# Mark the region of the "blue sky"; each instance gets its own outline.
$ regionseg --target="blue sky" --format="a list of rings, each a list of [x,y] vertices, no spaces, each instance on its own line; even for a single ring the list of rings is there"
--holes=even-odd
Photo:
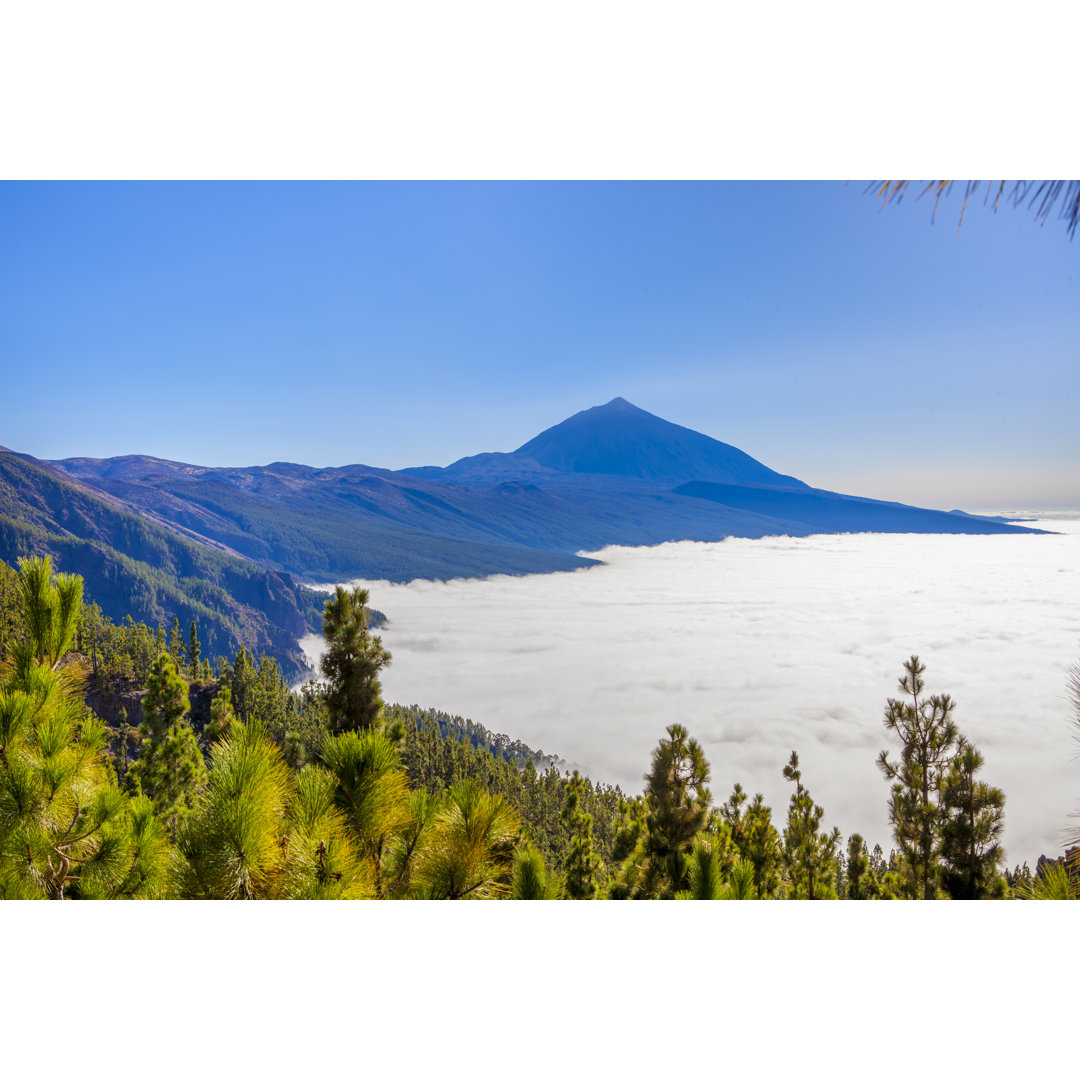
[[[771,467],[833,490],[947,507],[1080,506],[1080,306],[1077,294],[1080,247],[1056,220],[1040,228],[1029,211],[971,205],[958,235],[959,197],[945,199],[932,226],[929,200],[879,208],[858,182],[710,183],[130,183],[0,184],[0,357],[6,390],[0,412],[0,444],[43,458],[140,453],[210,465],[247,465],[287,459],[320,466],[359,462],[386,467],[447,463],[468,453],[511,449],[572,413],[620,395],[653,412],[741,447]]]

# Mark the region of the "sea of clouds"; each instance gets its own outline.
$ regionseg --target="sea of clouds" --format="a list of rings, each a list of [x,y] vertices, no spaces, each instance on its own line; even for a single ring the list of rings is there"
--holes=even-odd
[[[1067,669],[1080,658],[1080,514],[1057,514],[1036,522],[1059,535],[978,536],[857,534],[670,543],[650,548],[611,547],[594,554],[604,565],[568,573],[404,584],[361,581],[389,620],[381,635],[394,660],[382,677],[385,700],[430,706],[473,719],[634,793],[641,790],[652,750],[668,725],[679,721],[701,742],[712,769],[711,791],[720,803],[738,780],[750,794],[763,792],[781,828],[791,790],[780,773],[792,749],[799,752],[804,782],[825,811],[825,823],[889,847],[888,786],[874,763],[879,750],[899,748],[881,723],[887,697],[896,695],[902,662],[915,652],[926,665],[927,692],[948,692],[958,701],[954,720],[985,756],[983,779],[1006,791],[1006,854],[1010,865],[1060,851],[1070,813],[1080,807],[1080,765],[1066,690]],[[322,639],[302,643],[315,660]]]

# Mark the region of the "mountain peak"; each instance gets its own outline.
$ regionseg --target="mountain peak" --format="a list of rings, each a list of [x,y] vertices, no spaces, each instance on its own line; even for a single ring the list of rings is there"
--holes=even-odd
[[[514,452],[551,469],[566,472],[639,477],[666,485],[684,483],[690,478],[722,483],[753,484],[795,488],[806,487],[799,480],[774,472],[742,451],[703,434],[665,420],[638,407],[618,396],[605,404],[584,410],[537,435]]]

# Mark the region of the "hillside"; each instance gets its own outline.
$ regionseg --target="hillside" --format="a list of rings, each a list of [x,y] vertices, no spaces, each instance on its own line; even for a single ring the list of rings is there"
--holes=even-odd
[[[233,654],[242,643],[254,652],[272,654],[288,673],[299,672],[305,664],[296,644],[297,638],[317,627],[323,599],[282,574],[175,533],[63,479],[46,466],[20,455],[0,452],[0,559],[12,564],[25,555],[50,555],[59,571],[79,573],[85,579],[87,598],[98,603],[106,614],[117,620],[128,614],[151,625],[179,619],[185,631],[192,620],[197,620],[206,655]]]

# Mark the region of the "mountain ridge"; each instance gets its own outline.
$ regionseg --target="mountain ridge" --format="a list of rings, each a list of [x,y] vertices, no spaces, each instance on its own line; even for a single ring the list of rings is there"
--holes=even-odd
[[[458,459],[449,465],[392,470],[360,464],[321,468],[283,461],[264,466],[211,467],[141,455],[40,462],[28,455],[0,452],[0,512],[8,521],[0,537],[0,558],[26,553],[36,529],[38,547],[117,576],[121,557],[139,564],[122,569],[133,580],[205,580],[211,592],[228,579],[257,607],[260,595],[299,598],[294,580],[324,583],[357,579],[401,581],[575,570],[596,564],[579,553],[614,545],[649,545],[669,541],[860,531],[975,533],[1034,532],[999,520],[926,509],[829,492],[773,470],[735,447],[655,416],[619,397],[549,427],[511,452],[487,452]],[[228,610],[220,634],[233,638],[243,625],[269,644],[270,628],[251,613]],[[265,600],[293,631],[313,618],[307,600]],[[194,586],[161,585],[158,594],[180,596]],[[165,610],[156,599],[150,610]]]

